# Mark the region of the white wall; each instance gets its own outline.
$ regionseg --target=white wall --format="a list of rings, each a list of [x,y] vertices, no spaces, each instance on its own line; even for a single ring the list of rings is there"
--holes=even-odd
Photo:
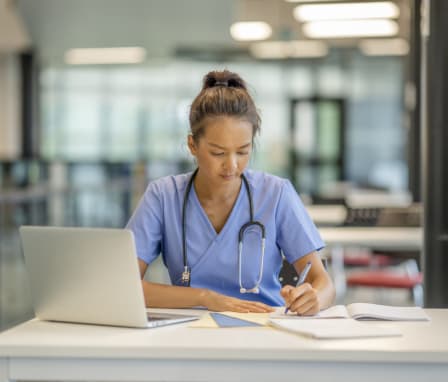
[[[19,64],[17,56],[10,54],[0,54],[0,159],[12,159],[17,158],[20,154],[21,131],[20,126],[20,79]]]

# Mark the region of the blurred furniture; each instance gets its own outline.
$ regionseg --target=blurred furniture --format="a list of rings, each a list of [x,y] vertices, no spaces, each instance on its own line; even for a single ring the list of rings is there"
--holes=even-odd
[[[346,226],[361,227],[365,226],[396,227],[420,227],[422,222],[422,206],[418,203],[414,203],[406,206],[384,207],[371,206],[357,207],[351,207],[340,204],[315,204],[306,206],[308,213],[315,224],[320,227],[327,226]]]
[[[361,243],[357,243],[360,247],[353,248],[355,238],[350,239],[350,248],[347,248],[347,242],[344,243],[344,247],[336,262],[336,269],[340,274],[334,276],[338,281],[339,289],[345,292],[345,287],[361,287],[406,289],[411,291],[415,305],[423,306],[422,275],[418,268],[418,264],[415,258],[403,261],[399,258],[406,244],[400,240],[412,240],[412,238],[404,238],[396,237],[399,242],[400,248],[382,248],[395,250],[387,254],[374,254],[368,248],[377,248],[385,237],[377,238],[367,245],[365,241],[367,232],[363,231],[361,235]],[[347,202],[351,207],[346,208],[345,213],[344,226],[356,228],[363,227],[379,228],[384,227],[417,228],[421,226],[422,206],[418,204],[409,204],[409,198],[406,193],[390,194],[378,192],[363,192],[347,194]],[[321,217],[316,213],[317,225],[327,217],[327,221],[334,221],[334,211],[326,210],[323,205]],[[347,268],[362,268],[355,271],[345,272]],[[395,246],[396,242],[392,243],[388,241],[387,246]],[[418,252],[419,248],[417,244],[413,252]],[[391,264],[396,266],[390,270]],[[345,277],[346,286],[343,286]],[[409,251],[413,248],[405,248]]]
[[[311,204],[313,205],[306,206],[306,210],[315,224],[320,227],[325,226],[339,226],[343,224],[346,219],[347,214],[347,210],[345,206],[341,204]]]
[[[394,263],[393,256],[374,252],[369,249],[358,248],[350,249],[350,248],[344,251],[344,265],[347,267],[366,267],[370,268],[375,269],[391,265]]]
[[[344,227],[321,227],[319,231],[328,248],[331,261],[331,266],[332,274],[336,289],[336,298],[339,303],[345,295],[347,284],[344,260],[344,255],[347,248],[368,248],[387,251],[392,257],[394,252],[411,251],[417,252],[421,250],[423,243],[423,232],[422,228],[416,227]]]
[[[318,229],[322,238],[327,245],[332,247],[339,246],[350,246],[367,247],[380,250],[401,250],[406,251],[421,250],[423,243],[423,230],[419,227],[323,227]]]
[[[286,285],[290,285],[295,286],[297,283],[298,279],[298,275],[293,265],[289,263],[288,263],[284,258],[282,267],[280,271],[279,277],[279,281],[280,281],[282,287]]]
[[[351,207],[347,208],[345,220],[343,224],[347,226],[370,226],[393,227],[421,227],[422,205],[416,203],[405,207],[356,207],[358,208]]]
[[[409,259],[395,269],[388,267],[383,267],[372,269],[360,270],[348,273],[346,277],[346,283],[348,287],[359,287],[382,288],[405,289],[409,290],[412,294],[413,299],[415,306],[423,306],[423,286],[422,288],[423,276],[419,269],[415,259]]]

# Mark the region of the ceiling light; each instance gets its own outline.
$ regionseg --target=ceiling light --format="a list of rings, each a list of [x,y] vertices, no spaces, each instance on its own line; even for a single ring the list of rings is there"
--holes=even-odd
[[[96,48],[72,49],[66,52],[65,57],[65,61],[67,64],[78,65],[115,64],[134,64],[143,62],[146,55],[145,49],[140,47],[117,47],[113,48]]]
[[[324,42],[316,41],[269,41],[267,42],[260,42],[251,44],[249,48],[251,54],[255,57],[261,59],[276,59],[299,58],[307,58],[322,57],[328,54],[328,47]]]
[[[395,36],[398,32],[398,25],[395,21],[389,20],[351,20],[349,21],[321,21],[305,23],[303,26],[303,31],[306,36],[312,38],[345,38],[368,37],[380,36],[378,37]]]
[[[231,25],[230,30],[231,35],[235,40],[240,41],[252,41],[263,40],[269,38],[272,34],[272,29],[268,23],[264,22],[253,21],[251,22],[238,22]]]
[[[300,5],[295,8],[293,12],[295,18],[299,21],[303,22],[325,20],[334,20],[367,19],[397,18],[399,15],[399,9],[397,5],[392,2],[367,2],[363,3],[348,3],[326,4],[314,4]]]
[[[321,3],[323,1],[321,0],[285,0],[286,2],[293,3],[312,3],[317,2]],[[327,2],[339,2],[342,0],[324,0]]]
[[[408,54],[409,50],[409,44],[407,40],[399,38],[395,38],[393,39],[367,39],[363,40],[359,43],[359,47],[362,53],[369,56],[399,56]]]

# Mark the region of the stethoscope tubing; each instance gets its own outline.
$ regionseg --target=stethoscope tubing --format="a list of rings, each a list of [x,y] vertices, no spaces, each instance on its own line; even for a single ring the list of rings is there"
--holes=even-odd
[[[244,174],[240,174],[248,196],[250,220],[241,227],[238,234],[239,272],[240,293],[259,293],[259,288],[262,278],[264,262],[265,242],[265,227],[261,222],[253,220],[253,202],[252,195],[249,184]],[[241,272],[242,256],[243,240],[245,231],[252,226],[260,227],[262,243],[262,251],[260,271],[258,279],[254,287],[249,289],[243,287],[242,284]],[[191,276],[191,270],[188,265],[186,239],[186,216],[188,201],[188,197],[199,169],[197,168],[192,174],[186,188],[184,195],[182,206],[182,243],[183,265],[184,269],[182,275],[182,283],[186,286],[190,286]]]

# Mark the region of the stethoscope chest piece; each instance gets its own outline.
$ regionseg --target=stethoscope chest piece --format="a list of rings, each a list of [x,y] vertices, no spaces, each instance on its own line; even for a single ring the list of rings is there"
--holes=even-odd
[[[260,292],[259,287],[255,286],[255,287],[248,289],[247,289],[243,287],[240,288],[240,293],[243,294],[248,293],[259,294]]]

